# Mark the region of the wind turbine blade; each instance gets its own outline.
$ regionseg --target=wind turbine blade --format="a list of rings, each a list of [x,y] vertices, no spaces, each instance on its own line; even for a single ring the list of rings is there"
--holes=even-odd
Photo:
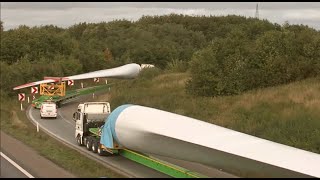
[[[119,78],[132,78],[136,77],[139,73],[141,68],[140,65],[133,63],[129,64],[127,64],[122,66],[110,69],[101,70],[87,73],[77,75],[66,77],[63,79],[70,80],[76,80],[94,78],[104,77]]]
[[[50,79],[46,79],[48,80],[43,80],[29,83],[18,86],[13,88],[13,90],[16,90],[28,87],[34,86],[45,83],[52,83],[57,81]]]
[[[61,78],[62,81],[73,80],[77,80],[95,78],[103,77],[118,78],[122,78],[126,79],[135,78],[139,73],[141,68],[140,65],[133,63],[129,64],[127,64],[119,67],[108,69],[101,70],[92,72],[75,75]],[[57,82],[59,81],[59,77],[45,77],[45,80],[38,81],[25,84],[13,88],[13,90],[16,90],[41,84],[44,83],[48,83]]]
[[[230,173],[249,174],[255,177],[320,177],[320,155],[318,154],[277,143],[232,130],[212,124],[188,117],[156,109],[137,105],[122,105],[115,109],[107,118],[103,131],[107,131],[111,128],[112,137],[123,147],[136,151],[144,153],[169,157],[203,164],[217,168]],[[101,137],[100,143],[108,145],[108,140],[110,140],[110,134],[106,134],[106,137]]]

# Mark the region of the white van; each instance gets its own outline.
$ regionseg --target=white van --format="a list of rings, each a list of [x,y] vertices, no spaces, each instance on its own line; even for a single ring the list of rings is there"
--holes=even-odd
[[[57,116],[57,108],[56,103],[52,102],[43,102],[40,109],[40,115],[41,119],[45,117],[51,117],[56,118]]]

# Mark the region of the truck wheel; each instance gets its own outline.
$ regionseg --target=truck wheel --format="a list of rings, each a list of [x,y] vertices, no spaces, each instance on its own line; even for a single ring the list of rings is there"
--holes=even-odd
[[[88,138],[86,144],[86,146],[87,150],[91,151],[92,149],[92,139],[90,138]]]
[[[97,150],[98,155],[101,156],[105,155],[105,153],[100,146],[99,146]]]
[[[97,154],[98,144],[97,140],[93,140],[92,145],[92,150],[95,154],[96,152]]]
[[[85,135],[83,138],[83,145],[86,146],[87,141],[87,137]]]
[[[80,147],[82,145],[81,142],[81,136],[79,134],[77,137],[77,143]]]

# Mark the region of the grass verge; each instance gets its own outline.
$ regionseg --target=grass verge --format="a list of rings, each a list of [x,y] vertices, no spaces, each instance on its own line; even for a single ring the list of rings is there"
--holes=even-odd
[[[231,129],[265,139],[313,152],[320,154],[320,77],[305,80],[285,85],[250,91],[240,95],[209,98],[191,96],[185,93],[185,83],[190,76],[186,73],[168,73],[150,72],[153,70],[148,70],[148,72],[142,72],[139,78],[131,81],[124,81],[115,85],[111,91],[111,95],[106,100],[102,97],[98,100],[103,101],[107,100],[111,102],[113,109],[123,104],[136,104],[155,108],[191,117]]]

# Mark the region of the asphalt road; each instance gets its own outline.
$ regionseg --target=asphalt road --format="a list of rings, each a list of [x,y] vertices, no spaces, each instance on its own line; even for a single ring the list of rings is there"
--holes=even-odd
[[[0,178],[28,178],[28,176],[27,176],[23,173],[16,167],[12,164],[6,159],[2,156],[1,157],[1,171]]]
[[[169,178],[169,176],[149,168],[127,159],[121,156],[104,156],[102,157],[90,151],[87,151],[85,147],[77,145],[75,139],[74,135],[75,131],[75,123],[72,119],[72,114],[76,111],[78,104],[82,102],[93,101],[92,95],[85,95],[87,96],[78,97],[70,102],[66,103],[62,107],[58,109],[58,115],[57,119],[40,119],[40,115],[39,110],[29,107],[26,111],[29,118],[34,124],[39,123],[40,131],[44,130],[51,134],[54,137],[62,141],[67,145],[78,150],[78,151],[91,158],[100,162],[104,165],[129,177],[148,178]],[[177,165],[202,174],[211,177],[220,177],[224,178],[231,177],[237,177],[213,168],[205,166],[201,164],[195,163],[164,157],[156,156],[158,158]],[[110,106],[113,110],[115,107]],[[94,95],[99,97],[99,94]]]
[[[12,137],[1,131],[1,173],[0,178],[26,178],[30,177],[43,178],[55,178],[53,177],[62,178],[72,178],[77,177],[63,169],[47,159],[38,154],[37,152],[20,141]]]

